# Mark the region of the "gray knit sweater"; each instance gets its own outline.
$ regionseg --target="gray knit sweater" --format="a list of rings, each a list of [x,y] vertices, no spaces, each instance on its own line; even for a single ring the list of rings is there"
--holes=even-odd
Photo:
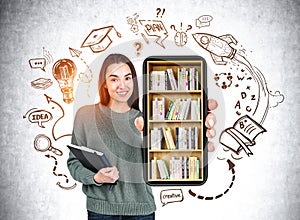
[[[94,212],[109,215],[146,215],[154,212],[156,209],[151,187],[144,183],[143,177],[142,142],[140,135],[134,124],[134,120],[142,114],[138,111],[133,109],[126,113],[116,113],[106,106],[99,104],[81,107],[78,111],[75,118],[72,137],[72,144],[85,146],[105,153],[112,166],[116,166],[119,171],[119,182],[110,189],[110,184],[98,184],[93,180],[94,173],[82,166],[82,165],[71,152],[67,163],[70,173],[74,179],[82,183],[82,189],[87,197],[87,209]]]

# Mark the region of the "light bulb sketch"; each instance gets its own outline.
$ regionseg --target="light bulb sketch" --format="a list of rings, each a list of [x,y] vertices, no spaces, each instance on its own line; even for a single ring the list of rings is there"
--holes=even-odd
[[[73,92],[74,80],[77,70],[76,66],[72,60],[66,59],[60,59],[53,65],[52,72],[54,77],[57,81],[63,94],[63,101],[68,104],[73,102],[74,100]]]

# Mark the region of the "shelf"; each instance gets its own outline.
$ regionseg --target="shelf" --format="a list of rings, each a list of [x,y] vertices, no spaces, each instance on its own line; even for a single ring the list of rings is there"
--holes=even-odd
[[[187,150],[181,149],[170,150],[168,149],[162,149],[160,150],[149,150],[149,153],[153,152],[154,154],[154,152],[157,153],[171,153],[169,152],[176,153],[180,152],[187,153],[196,152],[200,152],[203,150],[199,149],[185,149]]]
[[[192,94],[196,93],[197,95],[197,93],[201,94],[201,90],[148,90],[148,93],[155,94],[169,94],[184,93],[188,93]]]
[[[147,122],[152,123],[200,123],[203,121],[201,120],[150,120]]]
[[[173,181],[177,182],[176,181],[180,182],[184,181],[188,182],[193,181],[203,181],[203,179],[201,178],[197,179],[149,179],[149,181],[171,181],[169,182]]]

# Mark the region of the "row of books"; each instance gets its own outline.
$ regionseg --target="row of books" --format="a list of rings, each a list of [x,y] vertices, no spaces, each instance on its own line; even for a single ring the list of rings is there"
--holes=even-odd
[[[152,119],[155,120],[188,120],[186,119],[195,120],[200,120],[200,114],[201,116],[200,107],[200,98],[194,99],[189,98],[187,99],[176,99],[175,101],[171,101],[169,106],[168,109],[167,113],[165,113],[166,106],[165,105],[165,99],[164,97],[160,98],[160,99],[156,97],[152,102]]]
[[[200,82],[199,71],[194,67],[187,68],[185,67],[181,67],[177,68],[177,73],[174,73],[172,68],[167,68],[166,70],[158,71],[152,71],[150,74],[150,89],[153,90],[198,90],[200,89],[199,82]]]
[[[199,179],[200,175],[200,162],[198,158],[193,156],[182,156],[177,158],[173,157],[167,163],[166,160],[158,159],[155,156],[151,161],[150,174],[150,178],[153,179],[174,179],[172,180],[181,179]]]
[[[166,149],[171,150],[189,150],[198,149],[198,144],[199,144],[198,140],[199,136],[199,128],[197,127],[175,127],[175,137],[174,139],[171,130],[171,128],[167,127],[168,128],[154,128],[150,130],[150,146],[151,150],[159,150],[163,149],[162,144],[163,140],[165,143]]]

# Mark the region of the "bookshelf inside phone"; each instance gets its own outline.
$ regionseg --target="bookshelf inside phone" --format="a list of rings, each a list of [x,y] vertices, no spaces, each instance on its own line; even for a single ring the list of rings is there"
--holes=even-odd
[[[184,60],[153,60],[147,61],[146,75],[147,91],[147,143],[148,149],[147,153],[148,173],[148,180],[152,182],[159,181],[177,181],[181,182],[198,181],[203,181],[203,132],[202,128],[203,124],[203,113],[202,109],[203,105],[203,60]]]

